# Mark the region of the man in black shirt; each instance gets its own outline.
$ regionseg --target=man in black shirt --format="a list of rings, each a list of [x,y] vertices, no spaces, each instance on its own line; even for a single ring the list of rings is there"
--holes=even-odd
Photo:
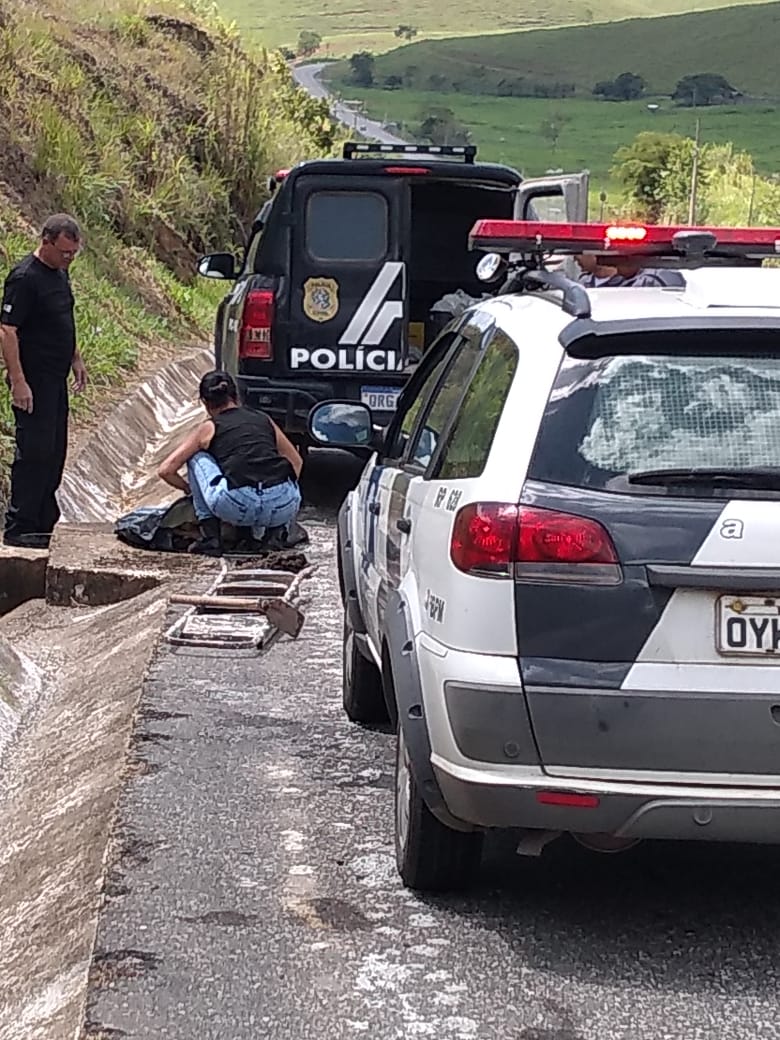
[[[48,548],[51,533],[61,514],[55,496],[61,482],[67,450],[68,410],[68,374],[73,371],[75,393],[83,390],[88,376],[77,349],[73,297],[67,271],[80,250],[81,234],[77,221],[63,213],[50,217],[43,227],[39,247],[11,270],[5,282],[0,317],[3,326],[2,351],[12,395],[16,429],[16,450],[11,475],[11,500],[6,514],[4,544],[36,548]]]

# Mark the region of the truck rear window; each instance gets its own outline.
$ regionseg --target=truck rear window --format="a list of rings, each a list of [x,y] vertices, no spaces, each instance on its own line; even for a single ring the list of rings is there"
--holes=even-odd
[[[320,191],[310,195],[306,209],[306,250],[313,259],[329,261],[374,261],[385,258],[388,245],[388,202],[380,193],[345,191]]]
[[[780,353],[776,356],[627,356],[584,361],[566,358],[551,394],[540,430],[529,475],[534,479],[573,486],[639,493],[642,489],[629,482],[631,475],[654,470],[780,468]]]

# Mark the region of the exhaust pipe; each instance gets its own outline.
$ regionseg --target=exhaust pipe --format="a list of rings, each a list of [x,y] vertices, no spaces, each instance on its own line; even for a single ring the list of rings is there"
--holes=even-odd
[[[572,833],[573,839],[580,845],[590,851],[611,854],[615,854],[627,851],[640,843],[641,839],[637,838],[626,838],[603,833],[584,834],[580,833]]]

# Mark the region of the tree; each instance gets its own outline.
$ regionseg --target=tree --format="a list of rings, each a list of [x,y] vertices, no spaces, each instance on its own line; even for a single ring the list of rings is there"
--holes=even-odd
[[[280,52],[286,61],[292,61],[296,58],[296,53],[291,47],[283,46],[279,48]]]
[[[435,106],[422,112],[420,117],[421,121],[416,134],[421,139],[436,145],[465,145],[470,143],[470,134],[467,128],[457,120],[451,109],[441,106]]]
[[[694,143],[691,139],[677,134],[648,132],[639,133],[631,144],[618,150],[615,155],[615,165],[610,173],[621,183],[632,210],[635,214],[657,223],[671,214],[679,215],[685,212],[690,188]],[[705,172],[702,165],[701,172],[703,181]]]
[[[404,39],[411,41],[418,33],[417,28],[408,24],[400,24],[394,31],[395,38]]]
[[[349,60],[350,68],[350,82],[354,85],[366,88],[374,86],[374,74],[375,60],[373,54],[367,50],[353,53]]]
[[[383,85],[384,89],[391,90],[395,90],[400,89],[403,85],[403,80],[401,76],[395,75],[390,75],[385,78]]]
[[[309,30],[304,30],[299,33],[297,48],[297,52],[299,56],[307,57],[313,55],[319,48],[322,42],[322,38],[319,33]]]
[[[718,105],[730,103],[742,95],[721,75],[712,73],[685,76],[677,83],[672,99],[680,105],[688,107]]]
[[[624,72],[613,80],[607,81],[601,81],[596,84],[593,90],[594,96],[600,96],[608,100],[618,101],[635,100],[643,95],[646,85],[642,77],[634,73]]]

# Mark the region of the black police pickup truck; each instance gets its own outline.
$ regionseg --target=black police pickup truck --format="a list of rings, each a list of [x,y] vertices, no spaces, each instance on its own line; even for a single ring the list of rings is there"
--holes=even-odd
[[[380,424],[390,420],[398,394],[417,360],[445,322],[448,294],[479,298],[486,290],[474,271],[481,254],[469,252],[467,235],[478,218],[586,220],[587,173],[523,181],[518,172],[503,165],[477,163],[475,147],[345,144],[343,158],[306,161],[269,179],[272,196],[256,217],[240,267],[231,253],[216,253],[201,258],[198,269],[203,276],[235,282],[218,309],[215,334],[215,364],[235,374],[244,404],[264,410],[298,443],[305,446],[308,413],[317,402],[331,398],[356,399],[370,406]]]

